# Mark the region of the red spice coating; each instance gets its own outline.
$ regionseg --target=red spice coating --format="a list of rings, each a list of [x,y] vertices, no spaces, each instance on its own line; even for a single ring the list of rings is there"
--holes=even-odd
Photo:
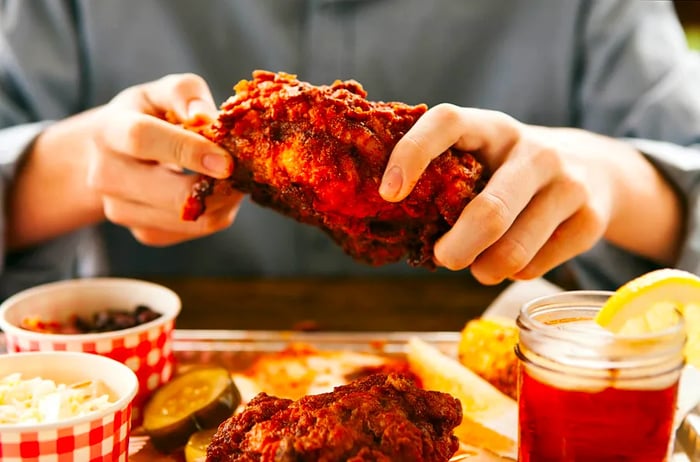
[[[390,203],[381,198],[378,189],[391,152],[398,141],[428,108],[424,105],[412,106],[397,102],[370,102],[360,84],[354,81],[336,81],[332,85],[314,86],[288,74],[256,71],[252,81],[243,80],[235,86],[236,94],[222,105],[219,119],[205,135],[229,151],[235,160],[233,175],[225,181],[204,177],[185,205],[183,219],[196,219],[204,210],[204,199],[211,194],[227,194],[236,189],[250,194],[253,200],[303,222],[322,228],[349,254],[358,260],[374,265],[381,265],[407,258],[410,265],[434,268],[433,249],[435,241],[453,225],[466,205],[483,186],[482,167],[470,154],[448,150],[430,164],[409,196],[399,203]]]
[[[239,413],[220,425],[207,450],[207,462],[335,462],[339,461],[362,462],[447,462],[459,447],[458,438],[451,433],[462,420],[461,403],[448,394],[420,389],[408,378],[397,375],[376,374],[337,388],[333,392],[307,396],[295,401],[259,394]]]

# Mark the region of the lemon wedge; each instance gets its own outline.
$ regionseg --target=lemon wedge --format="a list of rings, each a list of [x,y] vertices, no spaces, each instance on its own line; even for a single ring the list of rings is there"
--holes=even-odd
[[[630,281],[618,289],[604,304],[595,319],[598,324],[607,330],[620,334],[637,335],[665,330],[678,322],[678,312],[683,316],[688,337],[685,349],[686,361],[700,368],[700,276],[681,270],[668,268],[650,272]]]
[[[683,312],[687,333],[687,339],[685,349],[686,362],[700,369],[700,303],[696,304],[688,304],[683,308]]]

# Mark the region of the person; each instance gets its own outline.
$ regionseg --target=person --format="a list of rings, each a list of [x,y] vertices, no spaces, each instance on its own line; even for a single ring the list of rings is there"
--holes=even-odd
[[[427,103],[431,108],[394,148],[379,191],[387,201],[404,199],[428,162],[450,146],[475,153],[493,174],[483,191],[464,210],[457,224],[436,243],[435,260],[446,272],[468,269],[482,284],[537,277],[564,267],[573,271],[580,287],[611,288],[657,266],[675,266],[697,272],[700,266],[700,192],[700,65],[687,46],[671,2],[521,0],[466,2],[459,0],[210,0],[202,3],[185,0],[6,0],[1,2],[0,93],[0,146],[4,208],[0,297],[51,279],[97,275],[249,275],[426,274],[403,263],[373,268],[354,262],[318,229],[297,223],[273,211],[250,204],[243,194],[208,204],[207,213],[194,223],[180,220],[181,207],[199,171],[221,179],[231,173],[232,161],[226,152],[204,138],[161,120],[168,110],[182,120],[197,114],[216,116],[217,105],[230,95],[232,86],[256,69],[286,71],[317,85],[351,77],[362,83],[371,99]]]

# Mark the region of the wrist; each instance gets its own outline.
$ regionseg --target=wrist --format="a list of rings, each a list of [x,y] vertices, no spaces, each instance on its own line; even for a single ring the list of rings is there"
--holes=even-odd
[[[616,140],[610,140],[616,145],[615,152],[610,152],[607,156],[613,164],[611,169],[615,174],[612,179],[613,191],[613,203],[610,224],[605,234],[605,238],[618,246],[655,261],[663,265],[673,265],[677,259],[683,234],[684,210],[683,203],[677,191],[655,167],[647,160],[643,154],[629,144]]]
[[[34,245],[85,226],[104,220],[100,197],[87,186],[86,180],[92,141],[91,134],[96,126],[94,110],[54,123],[40,133],[19,165],[13,182],[8,190],[7,211],[7,249],[18,249]]]

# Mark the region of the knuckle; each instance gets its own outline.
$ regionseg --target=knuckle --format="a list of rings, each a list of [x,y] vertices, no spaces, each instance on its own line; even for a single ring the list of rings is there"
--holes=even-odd
[[[139,98],[142,91],[142,86],[133,86],[125,89],[116,94],[110,101],[109,105],[130,105]]]
[[[506,139],[511,139],[514,143],[523,139],[524,133],[524,125],[519,121],[513,117],[505,113],[497,110],[495,115],[501,123],[499,124],[502,130],[506,132],[502,134],[504,135]]]
[[[579,216],[578,225],[579,232],[585,236],[591,236],[594,240],[603,235],[607,222],[603,213],[591,206],[585,206],[578,212]],[[589,239],[585,239],[585,241],[589,241]]]
[[[194,165],[192,157],[193,153],[186,137],[182,136],[172,136],[170,139],[170,153],[175,164],[181,167],[189,167]]]
[[[511,215],[510,208],[507,203],[496,194],[487,192],[483,192],[478,197],[478,209],[482,218],[478,222],[482,224],[485,234],[491,238],[500,236],[507,230],[511,222]]]
[[[447,103],[440,103],[432,108],[432,116],[440,123],[446,125],[450,125],[459,122],[461,115],[461,109],[457,106],[453,104]]]
[[[577,203],[586,203],[592,196],[590,189],[575,175],[567,175],[559,181],[559,187],[562,195],[570,198]]]
[[[124,135],[124,146],[128,154],[132,154],[137,153],[144,144],[144,140],[148,135],[150,124],[149,116],[138,114],[137,116],[131,117],[125,122]]]
[[[171,91],[176,94],[190,94],[194,92],[198,92],[200,90],[207,87],[205,80],[200,76],[194,73],[182,73],[178,74],[172,74],[165,77],[169,86]]]
[[[540,148],[533,151],[533,161],[536,165],[541,166],[541,168],[556,172],[562,170],[563,162],[559,153],[558,149],[548,145],[538,147]]]
[[[527,265],[531,257],[531,253],[523,243],[517,239],[510,237],[506,237],[493,246],[490,253],[493,260],[497,262],[500,270],[504,276],[517,272]]]

